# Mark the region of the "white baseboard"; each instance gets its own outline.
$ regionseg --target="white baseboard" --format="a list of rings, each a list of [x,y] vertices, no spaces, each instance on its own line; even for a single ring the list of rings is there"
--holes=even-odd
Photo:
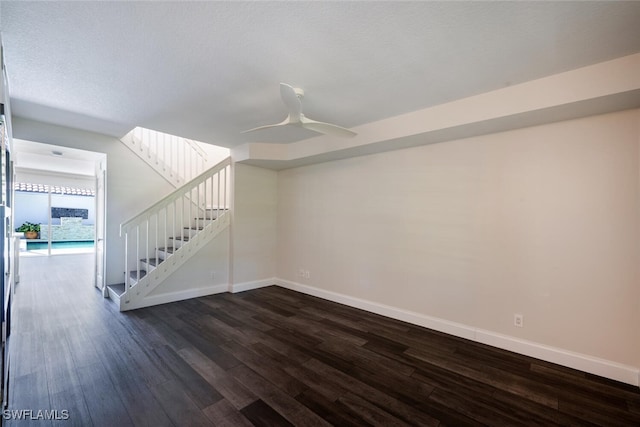
[[[503,349],[579,370],[636,386],[640,386],[640,368],[621,364],[616,362],[562,349],[488,331],[477,329],[475,341]]]
[[[147,307],[174,302],[211,295],[219,293],[223,293],[228,291],[228,284],[222,284],[207,287],[184,290],[162,294],[147,296],[140,300],[128,305],[125,309],[129,310]]]
[[[258,280],[256,281],[244,282],[230,285],[228,290],[232,293],[236,293],[245,291],[264,287],[274,285],[278,282],[276,278],[269,278],[267,279]]]
[[[463,324],[449,321],[413,312],[403,310],[390,306],[318,288],[294,282],[281,279],[275,279],[277,285],[289,289],[357,308],[413,324],[436,330],[456,336],[473,340],[474,338],[474,329]]]
[[[640,368],[590,356],[505,335],[434,317],[429,316],[366,300],[282,279],[275,278],[270,282],[282,287],[367,311],[388,317],[492,346],[554,363],[636,386],[640,386]]]

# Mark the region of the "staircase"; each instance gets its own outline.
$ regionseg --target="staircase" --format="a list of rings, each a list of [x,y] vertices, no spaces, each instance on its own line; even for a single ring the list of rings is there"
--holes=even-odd
[[[124,282],[107,286],[108,295],[118,306],[121,312],[145,306],[144,298],[229,225],[231,161],[229,157],[212,167],[207,165],[204,151],[195,149],[197,143],[182,138],[172,137],[173,141],[184,146],[170,148],[169,137],[162,143],[162,134],[144,129],[136,132],[132,131],[122,140],[137,154],[177,188],[164,198],[120,225],[120,234],[124,242]],[[163,154],[154,150],[181,153],[180,161],[168,160]],[[205,166],[209,168],[194,176],[194,170],[199,170]],[[195,160],[186,162],[187,157]],[[148,142],[150,136],[153,142]]]

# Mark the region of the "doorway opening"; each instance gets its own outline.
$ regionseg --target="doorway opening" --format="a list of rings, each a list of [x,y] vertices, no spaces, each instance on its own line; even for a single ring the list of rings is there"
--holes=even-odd
[[[68,254],[93,253],[95,249],[95,190],[91,187],[94,183],[86,182],[84,188],[21,182],[16,182],[14,186],[16,207],[14,218],[17,233],[21,233],[19,246],[20,256],[34,256]]]
[[[14,234],[16,243],[19,248],[18,257],[48,256],[88,254],[93,254],[96,286],[104,280],[104,219],[106,215],[105,192],[106,154],[30,141],[14,139],[15,162],[14,193]]]

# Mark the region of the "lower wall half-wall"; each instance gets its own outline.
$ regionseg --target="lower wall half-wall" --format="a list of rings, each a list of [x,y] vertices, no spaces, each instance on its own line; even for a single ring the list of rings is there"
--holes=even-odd
[[[274,285],[370,312],[423,327],[535,358],[636,386],[640,386],[640,367],[626,365],[603,359],[506,335],[418,313],[400,309],[371,301],[346,295],[299,283],[277,278],[269,278],[260,280],[229,285],[229,291],[233,293],[242,292]]]

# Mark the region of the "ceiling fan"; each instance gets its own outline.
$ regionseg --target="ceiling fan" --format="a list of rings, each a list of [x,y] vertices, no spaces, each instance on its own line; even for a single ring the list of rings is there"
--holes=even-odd
[[[287,118],[282,122],[275,124],[262,126],[241,132],[244,133],[282,126],[291,125],[299,126],[319,133],[343,137],[353,137],[358,134],[350,130],[333,124],[316,121],[308,118],[302,113],[302,105],[301,101],[304,95],[303,89],[296,88],[284,83],[280,83],[280,91],[281,97],[289,112]]]

